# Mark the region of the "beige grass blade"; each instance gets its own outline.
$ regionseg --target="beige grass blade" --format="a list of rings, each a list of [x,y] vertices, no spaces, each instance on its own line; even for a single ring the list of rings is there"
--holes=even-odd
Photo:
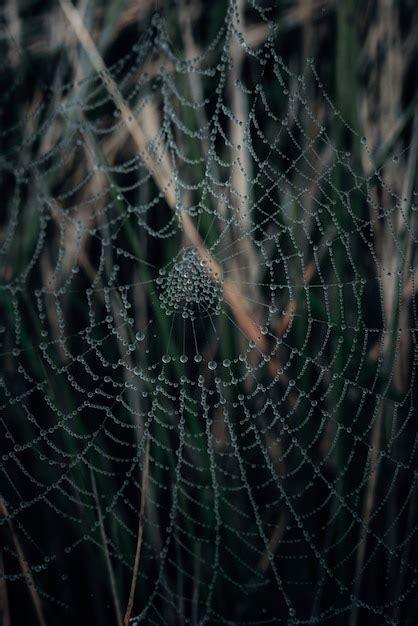
[[[141,498],[138,525],[137,541],[135,558],[133,572],[129,597],[126,612],[124,618],[123,625],[128,626],[131,616],[134,600],[138,575],[143,535],[144,521],[144,515],[148,492],[149,464],[149,438],[147,441],[145,452],[141,486]]]
[[[118,626],[122,626],[122,621],[120,609],[120,605],[114,573],[109,553],[103,519],[98,495],[96,482],[93,470],[90,468],[91,479],[93,488],[94,497],[96,502],[100,531],[105,554],[106,563],[110,580],[110,584],[115,613]]]
[[[13,540],[19,564],[26,581],[28,589],[35,611],[38,621],[41,626],[46,626],[46,622],[44,617],[42,605],[40,597],[36,589],[35,583],[29,566],[11,520],[8,516],[8,512],[6,504],[0,496],[0,515],[7,517],[8,524]]]
[[[9,606],[8,598],[7,587],[5,576],[3,557],[2,551],[0,551],[0,609],[0,613],[2,622],[2,626],[11,626],[11,620]]]

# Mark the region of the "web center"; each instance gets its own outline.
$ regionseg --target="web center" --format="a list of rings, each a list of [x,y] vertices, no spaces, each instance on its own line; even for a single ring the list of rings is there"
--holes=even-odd
[[[209,275],[206,265],[195,248],[189,247],[181,250],[167,269],[160,270],[161,277],[157,281],[161,287],[159,296],[161,305],[168,316],[176,312],[181,313],[183,318],[193,318],[197,316],[218,315],[220,311],[221,285]]]

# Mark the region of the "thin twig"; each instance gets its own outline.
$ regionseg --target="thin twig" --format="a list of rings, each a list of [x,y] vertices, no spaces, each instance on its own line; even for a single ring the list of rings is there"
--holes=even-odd
[[[137,541],[134,565],[131,585],[129,598],[123,624],[124,626],[128,626],[132,611],[138,575],[142,543],[143,535],[144,519],[145,507],[147,499],[149,470],[149,438],[148,438],[145,451],[143,471],[142,474],[140,512],[139,510],[138,528]]]
[[[96,503],[98,514],[99,524],[102,541],[105,553],[105,557],[109,575],[113,603],[118,626],[122,626],[122,620],[120,607],[120,603],[117,591],[116,582],[108,548],[102,513],[98,496],[96,482],[93,470],[90,468],[91,479],[92,483],[94,496]]]
[[[36,588],[35,584],[28,562],[25,557],[24,553],[19,540],[15,532],[12,521],[8,514],[7,506],[3,499],[0,496],[0,514],[7,518],[8,525],[12,536],[17,555],[18,561],[27,584],[28,589],[32,600],[39,624],[42,626],[46,626],[46,622],[44,618],[41,600]]]
[[[9,606],[7,589],[4,566],[3,554],[0,550],[0,613],[2,622],[2,626],[11,626],[11,622]]]

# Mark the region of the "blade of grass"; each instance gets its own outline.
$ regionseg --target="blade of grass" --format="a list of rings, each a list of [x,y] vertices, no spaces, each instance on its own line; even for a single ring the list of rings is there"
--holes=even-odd
[[[112,596],[116,618],[118,626],[122,626],[122,620],[120,607],[120,603],[118,595],[114,573],[108,548],[106,534],[98,495],[96,482],[93,470],[90,468],[91,479],[92,483],[94,496],[96,503],[101,536],[105,554],[106,563],[108,571]]]
[[[0,550],[0,610],[1,620],[2,626],[11,626],[11,620],[9,607],[6,581],[4,567],[3,554]]]
[[[41,600],[36,588],[34,580],[29,566],[24,554],[22,547],[14,529],[11,519],[8,514],[7,506],[2,497],[0,497],[0,514],[7,518],[8,525],[10,530],[17,555],[18,561],[27,584],[28,589],[35,611],[38,621],[41,626],[46,626]]]
[[[132,612],[138,575],[143,535],[144,520],[144,516],[148,490],[149,466],[149,453],[150,441],[148,437],[145,451],[141,487],[141,497],[138,524],[137,542],[133,572],[129,597],[123,624],[124,626],[128,626]]]

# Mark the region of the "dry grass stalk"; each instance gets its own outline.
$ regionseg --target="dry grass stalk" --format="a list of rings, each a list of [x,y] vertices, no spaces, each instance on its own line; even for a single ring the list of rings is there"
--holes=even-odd
[[[370,470],[366,494],[364,501],[362,518],[363,524],[361,534],[361,538],[358,546],[356,560],[356,566],[354,580],[354,596],[358,598],[362,577],[362,571],[365,555],[368,530],[375,499],[377,482],[379,473],[379,449],[381,438],[384,411],[384,407],[382,406],[375,422],[372,433],[372,445],[370,465]],[[354,626],[357,623],[358,609],[357,605],[354,605],[350,616],[350,626]]]
[[[4,567],[3,554],[0,550],[0,610],[1,620],[2,626],[11,626],[11,620],[9,606],[7,588]]]
[[[150,441],[148,437],[145,451],[141,487],[141,497],[138,524],[137,542],[133,572],[129,597],[126,612],[124,618],[123,625],[128,626],[131,616],[134,600],[138,575],[143,535],[144,521],[145,508],[148,497],[149,471],[149,453]]]
[[[375,501],[378,476],[379,462],[378,456],[384,423],[384,406],[382,405],[372,430],[372,447],[370,472],[362,515],[363,527],[360,541],[357,552],[354,591],[355,598],[359,595],[367,538],[367,531]],[[405,298],[400,305],[403,311],[396,311],[398,304],[396,294],[399,286],[394,284],[392,290],[392,300],[387,319],[391,322],[390,328],[393,332],[387,332],[383,341],[371,348],[371,357],[377,357],[383,352],[386,371],[392,371],[393,383],[399,390],[403,377],[398,375],[408,367],[406,361],[404,352],[408,346],[402,345],[397,359],[398,363],[394,361],[398,336],[393,322],[396,318],[397,313],[405,319]],[[407,176],[406,176],[408,187],[408,180],[415,176],[417,155],[417,135],[415,134],[411,148]],[[354,606],[350,618],[350,626],[357,625],[358,607]],[[418,129],[417,116],[415,122],[416,129]],[[394,263],[398,263],[396,257]]]
[[[275,440],[271,435],[266,435],[266,440],[268,453],[273,463],[279,480],[283,480],[286,475],[286,464],[283,455],[283,449],[280,442]],[[280,544],[285,528],[285,516],[282,510],[279,514],[279,518],[277,523],[270,535],[269,540],[269,551],[274,554],[277,550]],[[258,569],[263,572],[267,571],[271,564],[267,551],[266,550],[258,562]],[[266,425],[264,422],[263,426],[265,429]]]
[[[115,38],[128,27],[132,24],[136,23],[146,18],[155,6],[155,0],[141,0],[141,3],[136,0],[130,0],[124,8],[119,17],[114,29],[114,38]]]
[[[108,548],[106,535],[97,489],[96,482],[93,470],[90,468],[91,479],[92,483],[94,496],[96,503],[100,530],[102,542],[105,554],[106,563],[110,581],[111,590],[115,613],[118,626],[122,626],[122,620],[120,607],[120,603],[118,595],[114,573]]]
[[[372,347],[370,354],[371,358],[377,358],[382,351],[384,356],[384,371],[388,377],[387,386],[391,383],[401,390],[403,381],[407,380],[409,346],[404,336],[402,343],[398,344],[397,327],[408,327],[406,300],[411,295],[402,283],[407,259],[411,254],[411,241],[405,231],[407,218],[411,204],[411,197],[416,178],[418,130],[417,114],[415,114],[413,135],[403,189],[399,176],[399,168],[391,164],[384,166],[383,178],[386,185],[402,198],[402,213],[398,208],[394,222],[385,223],[375,220],[376,247],[383,271],[382,290],[386,326],[389,330],[379,344]],[[395,0],[389,0],[379,5],[373,27],[369,29],[365,47],[374,69],[368,77],[367,96],[363,100],[363,124],[371,152],[376,154],[380,145],[394,146],[399,129],[402,91],[406,64],[402,54],[401,38],[399,28],[398,7]],[[385,410],[383,405],[373,426],[372,437],[372,447],[370,474],[363,506],[363,525],[357,553],[354,586],[355,598],[359,594],[366,548],[367,532],[375,501],[379,464],[378,453],[384,425]],[[382,189],[382,202],[376,197],[376,206],[390,207],[393,200],[386,191]],[[354,604],[350,616],[350,626],[358,624],[358,606]],[[368,163],[364,163],[364,170],[368,171]],[[392,89],[386,89],[389,80]],[[392,234],[395,225],[395,238]]]
[[[8,514],[7,506],[2,497],[0,497],[0,515],[6,517],[17,555],[18,561],[25,579],[38,621],[41,626],[46,626],[46,622],[43,614],[43,610],[41,600],[36,588],[34,580],[28,562],[25,557],[22,547],[14,529],[12,521]]]
[[[8,53],[8,61],[12,66],[16,68],[20,61],[20,52],[22,29],[21,19],[20,21],[18,3],[14,0],[7,0],[3,9],[11,44]]]
[[[231,66],[227,83],[230,106],[233,117],[229,123],[229,138],[231,145],[230,191],[229,200],[235,215],[240,222],[239,235],[236,227],[231,226],[229,233],[230,249],[235,252],[231,264],[231,272],[241,291],[242,281],[246,283],[245,287],[250,299],[259,300],[256,282],[259,269],[259,263],[250,237],[241,235],[252,231],[252,222],[250,210],[251,194],[252,164],[247,144],[246,131],[248,120],[248,102],[247,95],[236,87],[236,82],[241,78],[246,55],[245,49],[233,33],[230,42],[230,54]],[[244,23],[244,16],[245,0],[237,0],[237,16],[233,19],[239,19],[239,23],[233,23],[238,32]],[[269,31],[268,26],[264,25],[262,35],[262,42],[268,35]],[[249,300],[242,304],[249,310]],[[247,40],[250,33],[246,33]]]

